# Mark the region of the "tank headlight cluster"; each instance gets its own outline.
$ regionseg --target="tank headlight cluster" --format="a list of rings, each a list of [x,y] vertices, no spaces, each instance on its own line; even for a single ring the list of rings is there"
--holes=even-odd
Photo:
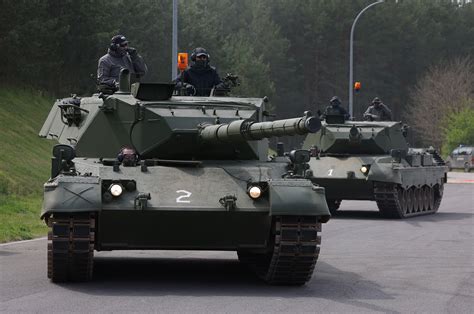
[[[253,199],[257,199],[262,195],[262,191],[260,187],[255,185],[250,187],[249,186],[248,192],[249,196]]]
[[[115,197],[117,197],[121,195],[123,191],[123,188],[121,184],[114,183],[110,186],[109,190],[111,194]]]
[[[122,195],[127,192],[132,192],[136,190],[136,182],[133,180],[104,180],[102,183],[102,198],[103,202],[107,203],[111,202],[115,199],[119,198]]]
[[[369,171],[370,167],[365,165],[361,167],[360,170],[364,175],[367,175]]]

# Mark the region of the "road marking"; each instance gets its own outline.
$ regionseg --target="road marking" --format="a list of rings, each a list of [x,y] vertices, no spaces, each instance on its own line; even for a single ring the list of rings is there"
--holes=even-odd
[[[38,241],[47,239],[47,237],[42,237],[40,238],[32,239],[28,240],[16,241],[12,242],[2,243],[1,242],[0,247],[11,245],[17,244],[21,244],[26,243]]]

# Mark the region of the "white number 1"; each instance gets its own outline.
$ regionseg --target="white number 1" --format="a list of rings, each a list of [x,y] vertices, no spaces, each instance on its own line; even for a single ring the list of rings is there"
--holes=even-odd
[[[332,176],[333,172],[334,169],[329,169],[328,174],[328,176]]]

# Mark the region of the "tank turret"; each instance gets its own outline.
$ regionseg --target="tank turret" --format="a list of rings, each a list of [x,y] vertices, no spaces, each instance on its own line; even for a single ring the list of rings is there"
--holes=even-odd
[[[133,147],[142,158],[148,159],[152,158],[182,160],[209,160],[220,159],[267,160],[268,143],[265,138],[309,133],[318,131],[321,125],[319,120],[311,116],[307,111],[303,117],[269,122],[264,120],[266,99],[256,98],[210,97],[186,97],[172,96],[173,84],[136,84],[128,89],[120,87],[119,91],[112,95],[98,95],[94,97],[57,100],[39,135],[57,140],[62,144],[74,145],[77,156],[114,158],[123,146]],[[73,117],[68,112],[75,112]]]
[[[405,138],[406,132],[406,126],[400,122],[389,121],[381,122],[355,121],[339,121],[339,123],[329,123],[327,119],[322,125],[321,129],[317,133],[308,135],[304,143],[303,148],[309,148],[315,145],[322,153],[333,154],[390,154],[390,150],[408,151],[408,146]]]

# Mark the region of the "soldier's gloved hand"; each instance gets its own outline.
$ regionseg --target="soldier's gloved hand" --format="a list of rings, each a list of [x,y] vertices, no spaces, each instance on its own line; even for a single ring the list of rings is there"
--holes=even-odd
[[[128,47],[127,51],[130,56],[131,57],[133,58],[137,56],[137,51],[136,49],[132,47]]]
[[[188,96],[194,96],[196,94],[196,90],[194,86],[191,84],[185,84],[186,92]]]

